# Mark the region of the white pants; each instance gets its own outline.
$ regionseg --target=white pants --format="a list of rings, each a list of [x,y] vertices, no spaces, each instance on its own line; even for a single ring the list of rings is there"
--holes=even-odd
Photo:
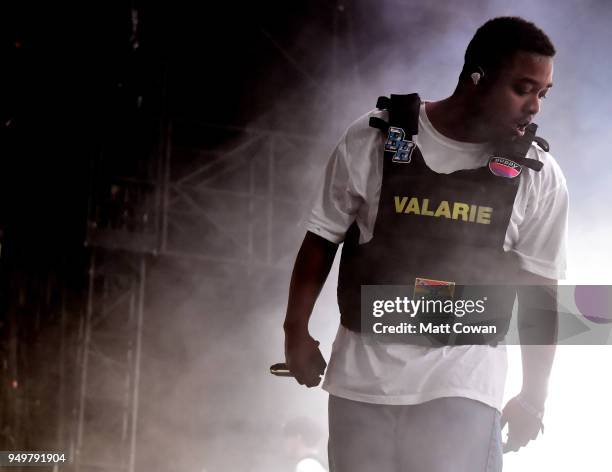
[[[330,472],[500,472],[502,468],[502,455],[500,415],[497,410],[478,401],[460,397],[446,397],[415,405],[385,405],[357,402],[329,395],[329,439],[328,448]]]

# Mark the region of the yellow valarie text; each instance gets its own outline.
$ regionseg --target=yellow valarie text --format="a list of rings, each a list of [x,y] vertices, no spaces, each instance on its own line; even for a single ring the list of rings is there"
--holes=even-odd
[[[432,204],[428,198],[419,199],[418,197],[394,196],[394,203],[396,213],[412,214],[424,216],[441,217],[468,222],[473,222],[481,224],[490,224],[493,208],[460,202],[451,202],[444,200],[440,201],[438,205]]]

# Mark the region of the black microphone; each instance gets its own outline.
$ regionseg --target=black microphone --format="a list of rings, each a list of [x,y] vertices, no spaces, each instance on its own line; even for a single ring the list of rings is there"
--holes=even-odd
[[[276,376],[283,377],[293,377],[293,375],[290,371],[286,363],[277,363],[270,366],[270,373]]]

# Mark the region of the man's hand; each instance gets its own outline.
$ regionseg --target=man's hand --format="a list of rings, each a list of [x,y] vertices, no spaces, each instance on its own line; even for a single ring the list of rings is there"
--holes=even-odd
[[[520,272],[520,283],[517,288],[518,304],[518,323],[523,371],[523,386],[520,395],[511,399],[504,408],[502,415],[502,428],[508,423],[508,438],[504,446],[504,452],[516,451],[538,436],[542,423],[537,412],[543,412],[547,391],[548,380],[552,366],[556,348],[558,325],[556,281],[525,271]],[[530,329],[535,325],[537,329]]]
[[[517,451],[522,447],[526,446],[529,441],[536,439],[542,427],[542,422],[537,416],[527,410],[520,402],[517,396],[508,401],[502,412],[501,423],[502,430],[506,423],[508,424],[508,433],[507,442],[503,444],[503,452]]]
[[[285,337],[285,356],[287,365],[299,384],[309,387],[313,387],[318,385],[325,370],[327,364],[319,348],[319,342],[315,340],[307,333],[294,333],[286,332]]]
[[[286,317],[283,326],[285,333],[285,352],[286,362],[291,372],[300,384],[312,387],[320,384],[320,377],[324,372],[326,363],[318,347],[319,343],[308,334],[308,322],[314,305],[332,266],[338,245],[327,240],[311,232],[307,232],[297,256],[292,275],[290,286]]]

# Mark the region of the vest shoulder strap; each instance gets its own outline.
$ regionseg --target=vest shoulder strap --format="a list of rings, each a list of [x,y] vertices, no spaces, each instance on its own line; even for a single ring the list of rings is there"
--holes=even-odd
[[[390,97],[380,96],[377,101],[376,107],[380,110],[387,110],[389,114],[389,122],[377,117],[371,117],[369,121],[370,126],[387,133],[390,127],[401,128],[405,133],[405,139],[412,141],[414,135],[418,134],[418,122],[421,100],[417,93],[410,94],[391,94]],[[507,158],[535,171],[541,171],[543,162],[526,157],[530,147],[533,142],[537,143],[544,151],[548,152],[550,147],[547,141],[540,137],[536,136],[537,124],[531,123],[526,128],[524,135],[516,139],[505,141],[496,147],[495,156]]]
[[[544,139],[536,137],[536,133],[538,125],[534,123],[530,123],[526,128],[523,136],[513,140],[509,140],[505,141],[498,146],[495,152],[496,156],[507,158],[512,160],[523,166],[539,172],[543,168],[543,163],[540,161],[526,157],[527,154],[531,145],[534,141],[537,143],[544,142],[548,148],[548,144]]]
[[[391,94],[390,97],[382,96],[378,98],[376,106],[379,110],[387,110],[389,113],[389,122],[386,122],[380,118],[372,117],[369,122],[370,126],[386,132],[390,126],[400,128],[405,131],[405,138],[411,141],[413,136],[418,134],[418,120],[421,101],[417,93],[403,95],[397,94]]]

